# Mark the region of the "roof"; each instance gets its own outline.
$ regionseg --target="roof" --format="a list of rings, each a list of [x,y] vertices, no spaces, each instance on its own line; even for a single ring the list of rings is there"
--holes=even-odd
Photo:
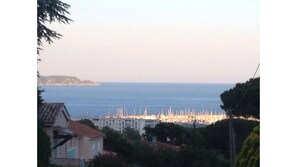
[[[69,114],[64,104],[65,103],[44,103],[40,108],[38,111],[38,121],[46,125],[50,125],[54,123],[55,123],[57,117],[59,112],[63,112],[64,116],[65,116],[68,121],[70,116]],[[64,112],[62,111],[66,111]]]
[[[75,121],[70,121],[68,127],[70,129],[78,134],[82,136],[85,136],[91,138],[101,137],[105,136],[105,134],[99,131],[89,127],[85,125]]]

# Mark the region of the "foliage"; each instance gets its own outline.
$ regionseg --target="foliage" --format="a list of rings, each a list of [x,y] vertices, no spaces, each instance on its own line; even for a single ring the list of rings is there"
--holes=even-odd
[[[51,155],[50,140],[46,133],[41,126],[38,126],[37,137],[38,135],[37,144],[37,151],[38,167],[47,167],[51,164],[50,163],[49,159]]]
[[[185,139],[185,130],[182,126],[172,123],[159,123],[153,128],[149,127],[145,127],[144,129],[146,132],[146,137],[150,139],[154,136],[156,136],[159,141],[168,143],[170,144],[181,145]]]
[[[96,130],[98,130],[98,129],[91,120],[87,119],[82,119],[78,121],[78,122],[87,126]]]
[[[141,137],[138,131],[128,127],[124,129],[123,133],[123,137],[128,140],[140,140],[141,138]]]
[[[223,103],[224,104],[220,107],[226,111],[229,109],[232,109],[232,114],[236,116],[250,117],[251,116],[255,118],[260,119],[260,77],[253,79],[251,79],[244,83],[237,83],[235,87],[229,90],[223,92],[220,96]],[[241,98],[244,97],[243,99]]]
[[[195,167],[197,166],[202,167],[219,167],[217,166],[223,167],[228,166],[228,162],[219,158],[218,157],[218,153],[212,150],[208,149],[203,149],[191,146],[192,147],[185,147],[179,154],[182,159],[180,166]]]
[[[146,132],[146,136],[149,140],[151,136],[156,136],[159,141],[164,142],[171,144],[174,144],[185,147],[193,147],[206,150],[213,150],[216,156],[222,157],[222,162],[229,158],[229,123],[227,118],[226,120],[222,120],[215,123],[202,128],[184,128],[178,125],[174,125],[166,123],[158,124],[155,128],[145,127]],[[236,147],[236,151],[239,152],[243,142],[253,129],[253,128],[259,124],[259,122],[255,121],[239,119],[234,119],[233,122],[235,134]],[[170,137],[172,139],[178,139],[183,142],[176,143],[166,140],[167,137]],[[173,130],[169,130],[168,126],[173,127],[180,130],[179,134]]]
[[[95,167],[125,167],[127,166],[123,158],[124,157],[111,155],[105,155],[99,154],[95,156],[93,160],[92,159],[89,165]]]
[[[42,92],[44,92],[44,90],[39,87],[37,87],[37,108],[39,109],[44,102],[44,100],[42,96]]]
[[[121,154],[124,156],[128,155],[131,153],[132,149],[131,147],[133,147],[126,141],[128,140],[124,139],[122,135],[118,132],[108,127],[104,127],[101,131],[106,135],[104,139],[104,148],[107,150],[113,151]]]
[[[219,121],[204,128],[203,135],[205,139],[205,148],[210,149],[214,149],[221,150],[227,152],[229,152],[229,121],[230,120],[226,119],[225,120]],[[235,133],[236,148],[236,152],[239,152],[242,144],[243,142],[246,138],[252,131],[254,127],[255,127],[260,124],[259,123],[258,121],[245,120],[241,119],[234,119],[233,121],[233,125]],[[225,155],[229,156],[229,153]]]
[[[246,140],[245,140],[240,152],[239,153],[236,159],[235,163],[235,167],[259,167],[260,161],[259,151],[260,149],[260,139],[259,128],[259,124],[258,126],[254,128],[253,132],[248,136]]]
[[[49,43],[49,44],[53,42],[53,39],[59,39],[62,35],[55,31],[50,29],[46,26],[46,23],[51,23],[57,21],[60,23],[68,24],[72,20],[65,15],[69,14],[68,10],[70,7],[70,5],[59,0],[38,0],[37,3],[37,38],[38,50],[39,52],[41,45],[42,47],[42,39],[46,39],[44,40]]]
[[[58,0],[37,0],[37,54],[39,54],[39,50],[41,50],[42,43],[42,39],[51,44],[53,39],[59,39],[62,35],[53,30],[49,29],[46,25],[46,23],[51,23],[57,21],[60,23],[68,23],[72,20],[67,17],[66,14],[69,14],[68,9],[71,6]],[[40,125],[38,125],[38,138],[37,142],[38,160],[38,167],[46,167],[50,166],[49,159],[51,153],[50,142],[49,138]],[[38,109],[43,104],[44,100],[42,97],[42,93],[44,90],[37,87],[37,104]],[[37,71],[37,75],[39,78],[39,74]]]
[[[153,128],[149,127],[145,127],[146,133],[145,137],[149,138],[156,135],[159,141],[171,144],[179,145],[181,147],[181,151],[176,151],[165,149],[156,150],[151,147],[152,143],[141,140],[137,140],[127,141],[127,134],[122,134],[108,127],[104,127],[102,130],[106,135],[104,142],[104,148],[111,151],[117,152],[117,159],[125,165],[133,167],[161,167],[165,166],[174,167],[192,166],[211,167],[215,167],[219,166],[222,167],[229,166],[229,135],[228,120],[223,120],[207,126],[199,128],[185,128],[179,125],[168,123],[160,123]],[[259,123],[260,122],[238,119],[234,119],[233,122],[236,135],[236,145],[238,149],[238,152],[244,140]],[[102,162],[105,157],[101,157]]]
[[[136,141],[132,143],[131,142],[132,147],[132,151],[130,155],[126,157],[127,163],[132,166],[150,167],[152,166],[156,167],[171,166],[179,166],[180,158],[177,152],[175,151],[170,150],[166,149],[155,150],[151,147],[150,143],[148,143],[140,141]]]

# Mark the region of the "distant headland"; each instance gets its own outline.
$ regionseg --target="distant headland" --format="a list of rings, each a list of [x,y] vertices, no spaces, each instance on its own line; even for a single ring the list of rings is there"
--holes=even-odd
[[[91,85],[92,86],[96,86],[100,85],[100,83],[91,81],[89,80],[81,80],[76,77],[72,76],[40,76],[38,79],[38,85],[40,86],[44,85],[53,86],[87,86]]]

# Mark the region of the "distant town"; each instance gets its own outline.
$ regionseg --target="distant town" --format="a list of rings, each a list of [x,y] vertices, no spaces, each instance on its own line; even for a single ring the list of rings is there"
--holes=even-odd
[[[216,113],[209,111],[201,111],[187,110],[173,111],[171,107],[165,112],[158,114],[147,114],[146,109],[143,114],[134,114],[128,115],[124,108],[117,108],[117,115],[99,116],[79,116],[72,119],[78,121],[83,119],[87,119],[91,120],[98,129],[101,129],[107,126],[112,129],[121,133],[127,128],[130,128],[136,131],[142,136],[145,132],[144,127],[148,126],[151,127],[155,127],[159,123],[174,123],[180,125],[184,127],[194,127],[192,126],[200,127],[204,127],[206,126],[222,120],[227,119],[226,113]],[[248,120],[259,121],[259,120],[251,118],[246,118],[240,117],[240,119],[244,119]]]
[[[92,121],[94,125],[101,129],[106,126],[112,129],[121,133],[127,128],[131,128],[139,132],[140,135],[144,134],[145,132],[143,128],[146,126],[155,127],[159,123],[174,123],[182,126],[191,127],[193,126],[202,127],[209,125],[213,123],[228,118],[224,113],[214,113],[206,111],[195,111],[187,110],[178,112],[174,111],[170,107],[165,113],[155,114],[147,114],[146,109],[143,114],[133,114],[129,115],[125,112],[124,108],[117,108],[117,115],[107,116],[82,116],[72,119],[77,120],[88,119]]]

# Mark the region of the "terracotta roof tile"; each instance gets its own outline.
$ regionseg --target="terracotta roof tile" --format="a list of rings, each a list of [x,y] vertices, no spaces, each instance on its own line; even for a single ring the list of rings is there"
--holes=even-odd
[[[105,136],[105,134],[97,130],[91,128],[78,122],[72,121],[70,121],[68,127],[68,128],[77,133],[80,135],[85,136],[90,138],[101,137]]]
[[[63,111],[63,107],[66,111],[66,113],[64,113],[66,118],[69,118],[70,116],[64,104],[65,103],[44,103],[40,108],[38,111],[38,121],[39,121],[44,124],[53,124],[55,121],[59,112]]]

